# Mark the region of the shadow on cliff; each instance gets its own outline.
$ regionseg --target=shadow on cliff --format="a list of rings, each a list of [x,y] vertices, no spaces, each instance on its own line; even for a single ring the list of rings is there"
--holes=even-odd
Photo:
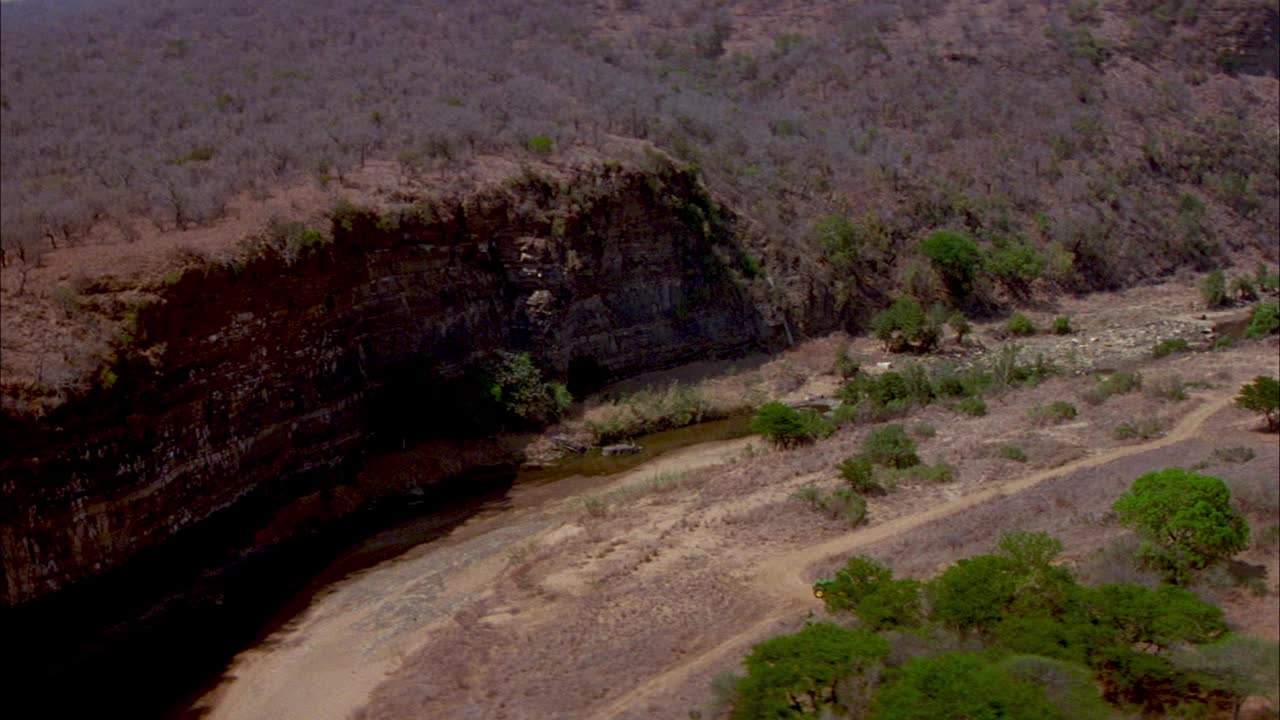
[[[229,661],[248,646],[262,646],[342,579],[394,558],[420,544],[444,536],[479,512],[504,509],[515,475],[514,466],[467,473],[410,495],[396,497],[320,531],[303,535],[254,554],[228,558],[226,536],[261,524],[241,505],[209,525],[175,539],[174,543],[147,551],[118,571],[80,584],[45,599],[0,613],[0,635],[5,641],[6,716],[13,717],[132,717],[199,718],[205,713],[189,708],[198,698],[221,682]]]

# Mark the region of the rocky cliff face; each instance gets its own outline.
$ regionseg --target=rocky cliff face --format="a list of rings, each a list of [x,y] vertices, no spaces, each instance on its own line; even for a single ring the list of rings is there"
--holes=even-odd
[[[228,513],[258,507],[244,536],[264,543],[279,535],[282,515],[290,528],[343,514],[381,493],[408,489],[353,485],[359,466],[375,449],[446,428],[443,398],[466,402],[455,390],[469,367],[485,353],[500,349],[530,351],[542,366],[570,382],[618,377],[698,359],[742,352],[768,334],[745,290],[750,271],[732,240],[732,219],[714,207],[692,174],[670,167],[645,171],[608,165],[556,180],[527,176],[497,188],[447,200],[400,195],[377,209],[348,208],[335,214],[330,232],[280,232],[227,262],[197,261],[155,291],[160,300],[138,309],[136,329],[121,341],[118,364],[102,370],[103,388],[39,420],[6,417],[6,446],[0,462],[0,552],[3,558],[0,606],[21,604],[125,564],[144,550],[164,545]],[[427,482],[458,468],[442,462],[409,482]],[[302,497],[325,499],[299,507]]]

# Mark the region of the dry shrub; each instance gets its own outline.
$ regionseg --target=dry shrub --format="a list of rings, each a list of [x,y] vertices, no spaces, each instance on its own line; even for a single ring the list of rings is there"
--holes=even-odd
[[[1230,491],[1235,505],[1245,514],[1252,517],[1274,519],[1280,511],[1280,485],[1273,474],[1265,472],[1240,477],[1224,479]]]
[[[1234,446],[1215,449],[1212,454],[1214,459],[1221,462],[1232,463],[1244,463],[1253,459],[1256,455],[1255,451],[1250,448],[1241,446]]]
[[[1145,391],[1148,397],[1170,401],[1181,401],[1187,399],[1186,384],[1181,378],[1175,375],[1158,377],[1146,385]]]
[[[1081,582],[1090,585],[1132,583],[1154,588],[1160,585],[1159,575],[1142,567],[1138,560],[1138,552],[1141,541],[1135,534],[1127,533],[1099,550],[1080,564],[1077,573]]]
[[[1123,422],[1114,427],[1112,431],[1113,438],[1117,440],[1146,440],[1156,438],[1163,434],[1166,425],[1160,418],[1144,418]]]

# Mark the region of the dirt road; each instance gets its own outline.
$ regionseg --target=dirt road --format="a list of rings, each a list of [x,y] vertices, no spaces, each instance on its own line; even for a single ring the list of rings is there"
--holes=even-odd
[[[679,686],[690,675],[731,654],[739,654],[782,620],[810,607],[813,601],[808,577],[812,566],[838,556],[848,555],[861,548],[899,535],[930,522],[998,498],[1029,489],[1046,480],[1089,468],[1099,467],[1126,457],[1170,446],[1196,436],[1210,417],[1228,405],[1232,396],[1224,393],[1206,395],[1200,406],[1186,415],[1163,437],[1141,444],[1116,448],[1086,456],[1062,466],[1038,472],[939,504],[927,510],[904,516],[770,559],[761,565],[752,585],[755,592],[769,599],[775,611],[708,650],[693,656],[593,711],[589,716],[596,720],[609,720],[630,709],[641,706],[647,699]]]

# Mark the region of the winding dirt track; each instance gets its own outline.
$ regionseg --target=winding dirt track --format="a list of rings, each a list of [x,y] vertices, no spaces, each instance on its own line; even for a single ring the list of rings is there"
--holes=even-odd
[[[675,689],[691,675],[731,653],[740,652],[780,622],[811,606],[813,601],[808,576],[813,565],[896,536],[936,520],[1013,493],[1021,492],[1049,479],[1108,464],[1120,459],[1170,446],[1191,438],[1198,433],[1210,417],[1227,406],[1233,397],[1228,394],[1209,394],[1200,406],[1185,416],[1163,437],[1137,445],[1121,447],[1087,456],[1061,466],[1041,471],[942,503],[926,511],[902,517],[773,558],[761,565],[753,583],[753,590],[774,608],[767,616],[707,650],[693,656],[611,701],[589,715],[595,720],[608,720],[637,707],[657,694]]]

